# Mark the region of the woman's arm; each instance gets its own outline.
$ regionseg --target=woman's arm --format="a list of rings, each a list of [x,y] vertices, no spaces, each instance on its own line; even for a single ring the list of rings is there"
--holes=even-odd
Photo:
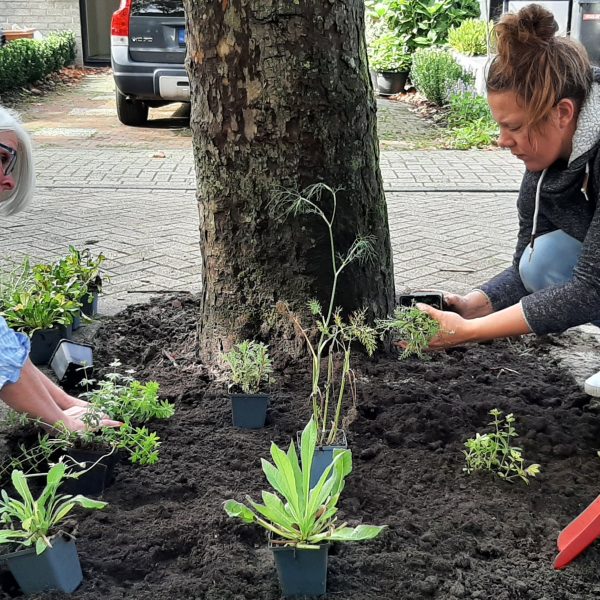
[[[438,310],[428,305],[420,303],[416,306],[439,322],[441,329],[440,333],[431,341],[429,348],[435,350],[443,349],[470,342],[479,342],[531,333],[531,329],[527,323],[521,305],[517,304],[497,312],[474,318],[466,319],[456,313]]]

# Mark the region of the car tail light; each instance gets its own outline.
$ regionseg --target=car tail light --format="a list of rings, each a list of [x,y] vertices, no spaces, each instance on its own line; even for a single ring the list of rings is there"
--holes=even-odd
[[[128,45],[131,5],[131,0],[121,0],[119,7],[113,14],[111,24],[111,41],[112,45]]]

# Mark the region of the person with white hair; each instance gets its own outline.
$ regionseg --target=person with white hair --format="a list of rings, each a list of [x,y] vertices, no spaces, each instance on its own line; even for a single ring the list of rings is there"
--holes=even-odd
[[[12,331],[7,325],[4,319],[0,317],[0,398],[9,406],[19,412],[24,413],[51,426],[62,426],[72,431],[83,431],[87,427],[84,417],[89,407],[88,403],[69,395],[35,367],[29,359],[30,341],[25,334]],[[16,213],[26,207],[31,201],[35,187],[35,176],[33,164],[31,143],[28,135],[14,114],[0,106],[0,217],[5,217]],[[105,418],[100,421],[99,426],[120,426],[121,423]]]

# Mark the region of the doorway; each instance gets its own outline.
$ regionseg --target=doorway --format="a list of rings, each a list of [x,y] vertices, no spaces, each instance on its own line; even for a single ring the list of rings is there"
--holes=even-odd
[[[82,28],[83,54],[84,65],[99,66],[110,65],[110,50],[111,20],[113,12],[117,10],[120,4],[119,0],[80,0],[80,9]]]

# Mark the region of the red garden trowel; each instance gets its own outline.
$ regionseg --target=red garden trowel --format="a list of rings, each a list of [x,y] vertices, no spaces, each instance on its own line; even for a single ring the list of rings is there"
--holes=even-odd
[[[598,496],[586,509],[562,530],[558,537],[557,544],[559,552],[554,562],[554,569],[562,569],[570,563],[600,536],[600,496]],[[600,397],[600,371],[585,381],[585,391],[592,396]]]

